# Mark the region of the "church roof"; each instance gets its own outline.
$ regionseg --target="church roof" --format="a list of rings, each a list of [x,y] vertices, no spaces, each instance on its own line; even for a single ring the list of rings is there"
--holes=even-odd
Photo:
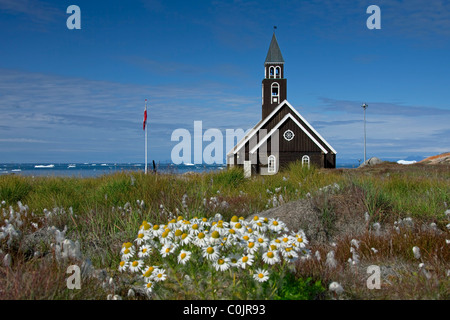
[[[266,58],[265,63],[273,63],[277,62],[280,63],[284,63],[284,59],[283,58],[274,32],[273,35],[269,48]]]

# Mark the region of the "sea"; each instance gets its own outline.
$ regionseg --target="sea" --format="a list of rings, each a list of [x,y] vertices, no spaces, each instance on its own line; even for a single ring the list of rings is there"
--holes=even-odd
[[[145,167],[144,163],[0,163],[0,176],[11,174],[15,175],[34,176],[79,177],[93,177],[120,172],[145,172]],[[226,169],[226,164],[221,164],[218,165],[214,164],[210,165],[206,164],[184,164],[176,165],[172,163],[158,163],[155,168],[158,173],[183,174],[187,172],[201,173],[204,172],[218,171]],[[351,168],[356,166],[350,164],[338,164],[337,168]],[[153,164],[148,164],[147,169],[149,173],[153,173]]]

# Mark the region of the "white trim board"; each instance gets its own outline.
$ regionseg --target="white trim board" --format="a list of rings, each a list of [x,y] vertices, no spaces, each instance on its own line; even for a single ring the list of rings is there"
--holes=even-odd
[[[253,155],[266,140],[285,122],[289,119],[293,120],[296,125],[301,128],[304,133],[307,134],[310,139],[326,154],[328,154],[328,151],[310,134],[297,120],[291,113],[288,113],[261,141],[249,152]]]
[[[265,119],[261,121],[253,128],[249,134],[244,137],[234,148],[227,153],[229,156],[231,153],[236,154],[255,133],[263,126],[267,123],[272,116],[276,113],[286,104],[294,113],[296,115],[305,123],[307,127],[311,129],[324,144],[329,147],[329,148],[334,154],[338,154],[319,133],[299,114],[287,100],[285,100],[279,104]]]

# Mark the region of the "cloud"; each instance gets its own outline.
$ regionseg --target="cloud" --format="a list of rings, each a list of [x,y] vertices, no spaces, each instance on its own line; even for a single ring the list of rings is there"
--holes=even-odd
[[[254,108],[259,105],[259,99],[230,93],[233,89],[222,85],[211,83],[188,86],[166,85],[151,86],[93,80],[4,69],[0,69],[0,127],[1,133],[0,150],[12,150],[11,142],[15,142],[14,151],[22,146],[23,155],[38,153],[45,154],[49,157],[48,161],[61,156],[57,154],[58,150],[65,150],[66,156],[70,156],[69,149],[81,161],[92,161],[93,151],[106,157],[98,161],[112,161],[111,156],[132,161],[140,160],[143,134],[142,125],[145,98],[149,99],[148,111],[149,141],[153,156],[169,159],[171,148],[175,145],[171,140],[171,133],[178,128],[192,129],[194,121],[202,120],[204,130],[217,127],[221,130],[239,128],[247,129],[259,120]],[[33,140],[51,143],[51,147],[31,149],[30,144]],[[75,160],[65,159],[70,162]]]
[[[46,23],[55,21],[59,16],[64,16],[66,12],[51,6],[45,2],[38,0],[0,0],[0,10],[10,14],[23,16],[30,20],[34,22],[42,23]]]

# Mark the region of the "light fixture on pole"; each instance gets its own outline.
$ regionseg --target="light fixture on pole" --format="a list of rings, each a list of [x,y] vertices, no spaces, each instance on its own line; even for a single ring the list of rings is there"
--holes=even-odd
[[[367,107],[369,106],[365,103],[362,105],[362,107],[364,110],[364,163],[366,160],[366,112],[365,112]]]

